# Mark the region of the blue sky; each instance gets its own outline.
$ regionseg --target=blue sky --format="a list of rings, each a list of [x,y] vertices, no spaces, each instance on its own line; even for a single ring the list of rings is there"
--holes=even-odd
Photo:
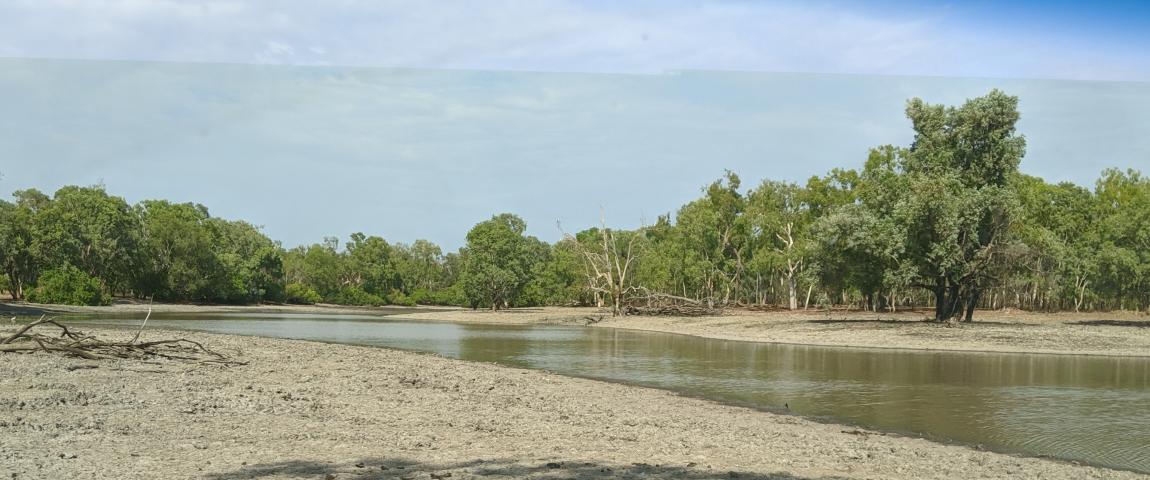
[[[917,2],[901,1],[860,1],[640,0],[636,1],[504,0],[473,1],[363,0],[5,0],[0,3],[0,57],[28,57],[377,66],[394,67],[644,73],[691,69],[1120,80],[1147,80],[1150,75],[1150,9],[1145,2],[995,1]]]
[[[472,224],[504,210],[524,215],[531,234],[554,241],[557,220],[573,230],[595,223],[602,205],[612,223],[633,226],[674,210],[729,167],[751,186],[764,177],[800,181],[838,166],[858,167],[871,146],[909,142],[910,129],[901,112],[908,96],[953,104],[996,87],[1020,96],[1029,151],[1022,170],[1056,180],[1090,184],[1103,167],[1150,168],[1150,51],[1147,7],[1128,1],[1085,7],[1069,2],[957,2],[948,5],[901,2],[606,2],[373,2],[115,1],[15,0],[0,3],[0,140],[0,189],[101,183],[131,201],[158,198],[205,203],[216,216],[252,220],[288,247],[361,230],[396,242],[427,238],[454,250]]]

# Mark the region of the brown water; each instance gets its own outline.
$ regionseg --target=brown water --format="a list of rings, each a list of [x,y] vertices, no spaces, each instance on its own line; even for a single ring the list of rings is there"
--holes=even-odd
[[[1006,451],[1068,459],[1150,473],[1150,358],[912,351],[799,346],[716,340],[669,334],[583,327],[474,325],[343,316],[228,314],[224,315],[154,316],[149,325],[201,331],[377,346],[429,352],[460,359],[489,362],[671,390],[686,395],[766,409],[794,413]],[[106,324],[136,325],[139,320],[104,318],[90,321]]]

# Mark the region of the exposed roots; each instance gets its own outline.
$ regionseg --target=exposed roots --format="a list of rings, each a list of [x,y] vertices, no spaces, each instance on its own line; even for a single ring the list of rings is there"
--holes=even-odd
[[[138,342],[138,331],[135,338],[127,342],[114,342],[104,341],[70,328],[52,319],[42,316],[39,320],[29,323],[10,336],[0,339],[0,353],[10,352],[27,353],[39,351],[52,352],[93,360],[124,359],[152,359],[159,358],[190,363],[228,365],[243,365],[247,363],[234,360],[223,354],[210,350],[200,343],[182,338],[144,342]],[[48,335],[33,330],[42,330],[47,327],[54,327],[60,331],[55,335]]]

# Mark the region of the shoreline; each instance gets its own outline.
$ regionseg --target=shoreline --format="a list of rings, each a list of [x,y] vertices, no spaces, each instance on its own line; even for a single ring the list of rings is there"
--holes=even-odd
[[[652,478],[825,478],[952,478],[956,477],[1139,478],[1139,473],[1078,465],[1071,462],[977,450],[967,447],[677,395],[665,391],[383,348],[148,329],[148,337],[185,336],[250,363],[232,368],[197,366],[165,361],[87,361],[44,354],[6,355],[0,367],[0,390],[15,392],[0,411],[1,473],[21,478],[81,476],[211,478],[438,478],[450,473],[461,478],[610,478],[621,476]],[[122,330],[90,329],[102,337],[129,335]],[[96,368],[67,369],[82,364]]]
[[[1150,357],[1150,318],[1137,313],[1119,312],[1084,314],[1047,314],[1024,312],[982,312],[983,320],[951,327],[941,324],[923,321],[923,314],[915,312],[885,313],[862,312],[772,311],[765,312],[735,311],[721,316],[679,317],[628,316],[612,318],[607,311],[591,308],[545,307],[530,309],[515,309],[495,312],[463,310],[401,314],[395,318],[430,321],[520,325],[552,324],[589,326],[684,335],[722,340],[808,346],[937,352],[950,352]]]
[[[920,312],[876,313],[872,312],[764,311],[733,310],[721,316],[679,317],[628,316],[612,318],[608,310],[589,307],[538,307],[494,311],[431,306],[403,307],[352,307],[332,305],[270,305],[248,306],[161,304],[150,305],[145,302],[125,302],[111,306],[93,307],[0,303],[0,315],[91,315],[144,314],[150,309],[161,314],[292,314],[361,315],[400,320],[436,321],[475,324],[535,325],[582,325],[684,335],[722,340],[809,346],[936,352],[949,352],[1150,357],[1150,317],[1138,312],[1069,313],[1036,313],[1020,311],[980,311],[974,323],[952,326],[923,321],[925,314]]]

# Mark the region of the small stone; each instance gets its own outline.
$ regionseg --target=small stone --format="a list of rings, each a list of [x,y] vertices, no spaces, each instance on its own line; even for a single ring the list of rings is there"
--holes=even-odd
[[[366,465],[362,462],[360,462],[355,464],[355,467],[360,468],[364,468],[365,466]]]
[[[553,469],[557,469],[562,467],[562,464],[557,462],[551,462],[546,464],[547,467]]]

